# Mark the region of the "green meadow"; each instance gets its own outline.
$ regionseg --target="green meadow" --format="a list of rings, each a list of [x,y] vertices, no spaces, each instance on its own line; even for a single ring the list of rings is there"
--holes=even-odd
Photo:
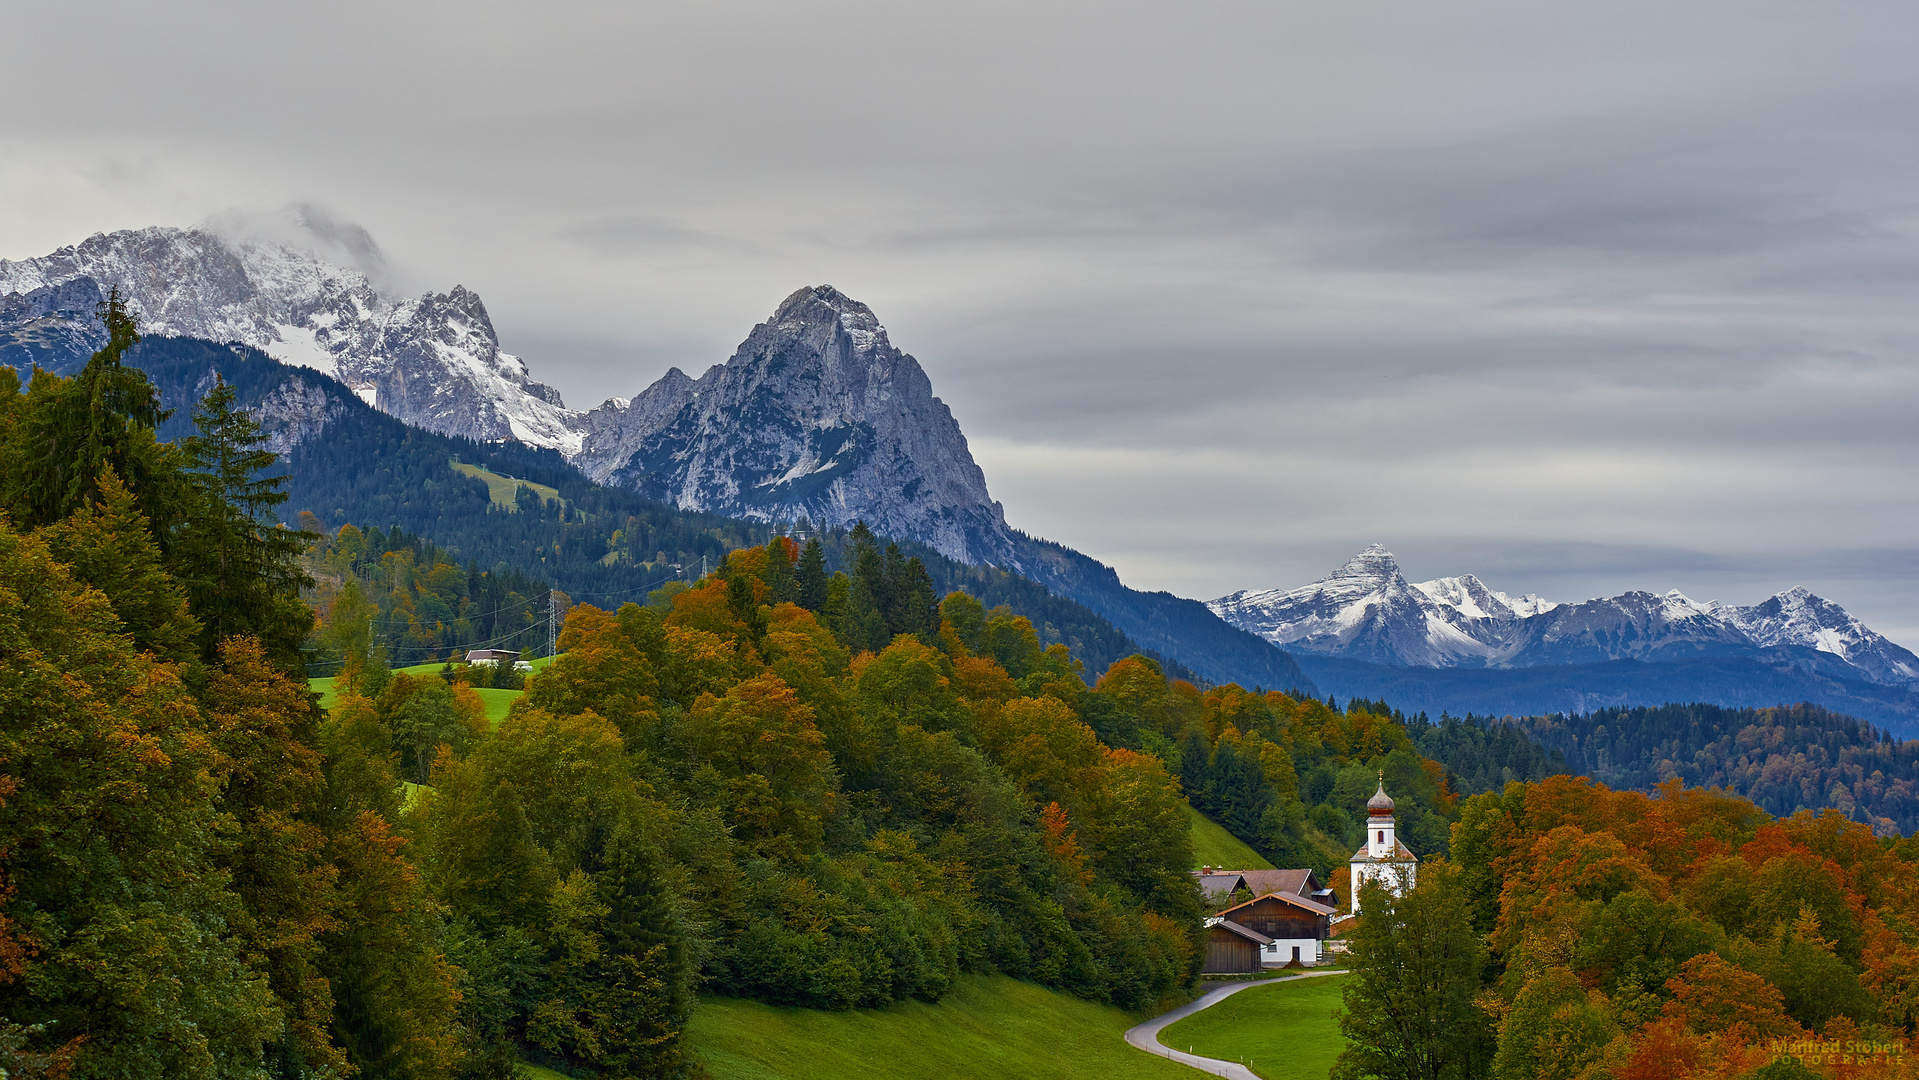
[[[453,461],[450,465],[454,471],[483,481],[487,485],[491,502],[509,511],[517,511],[517,494],[520,487],[530,488],[544,500],[560,500],[559,492],[553,487],[532,482],[506,477],[475,465]]]
[[[1236,870],[1273,869],[1271,863],[1261,857],[1242,841],[1232,835],[1223,827],[1203,815],[1188,804],[1187,811],[1190,822],[1195,866],[1212,866]]]
[[[1198,1075],[1187,1068],[1126,1045],[1122,1033],[1144,1017],[1002,976],[963,976],[938,1004],[907,1002],[880,1008],[840,1012],[778,1007],[743,1000],[709,997],[696,1008],[687,1033],[698,1060],[714,1080],[1004,1080],[1171,1080]]]
[[[512,704],[524,691],[487,688],[475,688],[475,692],[486,706],[486,716],[495,727],[505,718]],[[310,689],[320,695],[321,708],[329,708],[337,701],[336,677],[308,679]],[[437,674],[446,667],[442,661],[394,669],[398,673],[413,675]],[[552,661],[548,656],[529,661],[536,672]]]
[[[1161,1031],[1161,1044],[1216,1059],[1243,1062],[1264,1080],[1325,1080],[1345,1043],[1332,1012],[1341,1005],[1343,975],[1269,982],[1238,993]]]

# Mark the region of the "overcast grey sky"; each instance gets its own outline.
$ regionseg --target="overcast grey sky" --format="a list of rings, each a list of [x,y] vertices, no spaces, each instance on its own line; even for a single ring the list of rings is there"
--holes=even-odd
[[[1906,2],[1531,2],[780,4],[99,3],[10,9],[0,47],[0,257],[35,256],[99,230],[192,222],[224,209],[312,201],[371,229],[407,289],[475,288],[508,346],[577,407],[637,391],[674,364],[697,375],[798,285],[828,282],[871,304],[958,416],[1011,522],[1116,564],[1130,584],[1207,598],[1238,588],[1303,584],[1375,540],[1392,547],[1413,579],[1474,571],[1496,588],[1574,600],[1643,586],[1744,603],[1804,583],[1912,647],[1919,631],[1919,5]]]

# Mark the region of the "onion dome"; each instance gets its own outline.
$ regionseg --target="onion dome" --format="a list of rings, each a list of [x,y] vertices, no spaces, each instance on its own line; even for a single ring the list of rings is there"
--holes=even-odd
[[[1367,805],[1370,818],[1393,817],[1395,805],[1393,799],[1386,794],[1383,787],[1383,775],[1378,790],[1369,800]]]

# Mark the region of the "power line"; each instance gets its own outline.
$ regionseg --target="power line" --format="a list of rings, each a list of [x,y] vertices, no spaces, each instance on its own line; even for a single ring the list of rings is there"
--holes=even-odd
[[[545,624],[548,630],[548,656],[554,655],[556,649],[559,589],[549,587],[544,598],[530,598],[518,604],[496,609],[491,614],[496,621],[501,614],[542,601],[549,607],[548,619],[531,623],[488,640],[464,645],[440,646],[383,646],[391,655],[404,653],[436,655],[446,649],[471,651],[500,644]],[[611,592],[588,591],[587,595],[608,599],[644,591],[649,592],[668,582],[679,579],[679,574],[675,573],[652,582],[628,589]],[[310,669],[324,666],[345,665],[345,659],[326,661],[313,661],[305,666]],[[371,625],[378,616],[369,616],[369,636],[372,636]]]

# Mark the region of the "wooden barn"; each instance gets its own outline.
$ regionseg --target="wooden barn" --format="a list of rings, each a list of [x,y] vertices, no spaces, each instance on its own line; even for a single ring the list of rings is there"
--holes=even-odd
[[[1288,893],[1269,893],[1221,912],[1221,922],[1239,926],[1266,939],[1261,953],[1263,966],[1316,965],[1322,961],[1321,944],[1330,934],[1330,920],[1336,913],[1334,908]]]
[[[1207,974],[1254,973],[1261,970],[1264,958],[1273,943],[1272,939],[1233,921],[1215,918],[1209,920],[1206,960],[1203,972]]]

